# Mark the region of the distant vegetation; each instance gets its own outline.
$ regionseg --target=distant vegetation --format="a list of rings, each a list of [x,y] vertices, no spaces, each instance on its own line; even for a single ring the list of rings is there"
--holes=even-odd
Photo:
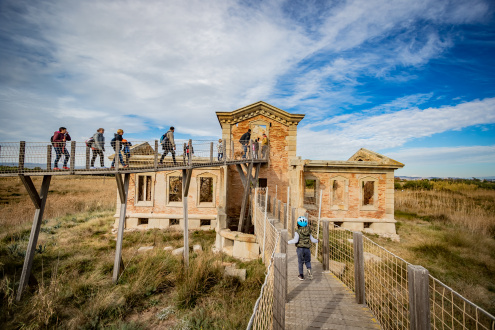
[[[482,189],[495,190],[495,181],[481,180],[476,178],[470,179],[454,179],[450,178],[446,179],[442,179],[438,178],[434,179],[410,180],[403,180],[396,178],[395,181],[395,189],[430,190],[434,189],[437,190],[460,191]]]

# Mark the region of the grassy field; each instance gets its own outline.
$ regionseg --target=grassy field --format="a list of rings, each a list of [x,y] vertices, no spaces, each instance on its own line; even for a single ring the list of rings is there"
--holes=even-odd
[[[443,182],[439,184],[434,183],[432,189],[426,190],[411,189],[396,190],[395,199],[395,217],[397,221],[397,231],[401,239],[400,243],[392,242],[386,239],[371,237],[374,241],[411,263],[423,266],[429,270],[430,274],[454,289],[462,295],[480,306],[495,315],[495,190],[479,189],[470,185],[465,186]]]
[[[204,252],[199,254],[191,253],[190,267],[185,270],[181,257],[176,257],[163,250],[164,246],[180,247],[183,243],[182,232],[151,230],[144,232],[126,232],[124,236],[123,253],[125,269],[119,280],[119,285],[113,285],[111,280],[115,251],[115,234],[111,234],[116,195],[114,178],[54,178],[52,182],[33,266],[33,272],[38,283],[29,285],[20,302],[14,301],[34,212],[32,204],[18,179],[1,179],[0,184],[0,297],[0,322],[2,329],[76,328],[83,329],[105,328],[118,329],[234,329],[245,328],[264,279],[264,266],[258,261],[243,263],[223,255],[210,253],[216,233],[200,231],[190,232],[190,244],[201,244]],[[235,262],[238,268],[247,268],[247,280],[242,282],[235,278],[223,277],[222,262]],[[142,246],[155,246],[152,251],[138,254],[137,249]],[[35,185],[39,186],[41,181],[37,180]]]

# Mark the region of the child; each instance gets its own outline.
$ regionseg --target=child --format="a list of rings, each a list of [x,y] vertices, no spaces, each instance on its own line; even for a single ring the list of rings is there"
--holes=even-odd
[[[306,217],[300,216],[297,221],[297,225],[298,227],[294,235],[294,239],[288,241],[288,244],[296,244],[297,250],[298,261],[299,271],[299,280],[304,280],[303,269],[303,264],[305,264],[307,269],[309,279],[312,280],[313,276],[311,270],[311,254],[310,250],[311,242],[317,244],[318,240],[312,237],[310,229],[308,226],[308,221]]]
[[[222,139],[219,139],[218,142],[217,147],[218,161],[221,161],[223,158],[223,146]]]

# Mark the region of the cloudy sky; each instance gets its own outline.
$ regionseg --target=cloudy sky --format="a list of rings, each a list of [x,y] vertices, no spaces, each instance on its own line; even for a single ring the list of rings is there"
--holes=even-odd
[[[157,139],[167,126],[175,125],[177,138],[214,139],[221,135],[215,111],[230,111],[261,100],[292,113],[307,114],[298,129],[298,155],[311,159],[345,160],[363,146],[407,164],[397,175],[480,177],[495,175],[495,4],[489,0],[402,0],[320,1],[148,0],[107,1],[103,0],[0,0],[0,141],[46,141],[60,125],[67,126],[74,140],[83,141],[101,126],[106,128],[108,137],[118,128],[123,128],[128,138],[139,140]]]

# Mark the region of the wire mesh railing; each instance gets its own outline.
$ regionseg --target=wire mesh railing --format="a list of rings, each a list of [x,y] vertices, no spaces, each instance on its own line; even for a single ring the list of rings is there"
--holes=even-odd
[[[382,247],[366,237],[363,237],[364,281],[366,303],[380,324],[383,329],[411,329],[411,289],[408,273],[411,264]],[[495,317],[460,295],[437,279],[429,275],[429,299],[430,323],[432,329],[495,329]],[[330,223],[328,240],[329,250],[329,270],[354,292],[356,292],[354,245],[353,232]],[[323,230],[320,230],[320,239],[325,239],[321,234]],[[324,257],[319,251],[318,255],[320,259]],[[310,223],[314,222],[315,218],[310,217]]]
[[[255,234],[257,238],[266,268],[265,280],[263,284],[258,298],[255,304],[251,318],[246,329],[273,329],[273,313],[274,291],[274,267],[273,263],[275,253],[280,251],[280,233],[268,219],[267,213],[268,197],[267,189],[257,188],[255,194],[253,212],[253,221],[255,225]]]
[[[17,174],[31,174],[52,172],[85,174],[84,172],[119,170],[146,170],[155,171],[167,168],[189,166],[216,166],[239,160],[267,160],[247,151],[245,159],[243,153],[244,147],[239,144],[232,144],[228,147],[222,142],[206,140],[175,140],[175,148],[171,145],[160,144],[158,140],[148,141],[126,140],[111,142],[107,141],[104,145],[98,146],[94,143],[88,146],[85,142],[70,141],[53,143],[49,142],[0,142],[0,175]]]

